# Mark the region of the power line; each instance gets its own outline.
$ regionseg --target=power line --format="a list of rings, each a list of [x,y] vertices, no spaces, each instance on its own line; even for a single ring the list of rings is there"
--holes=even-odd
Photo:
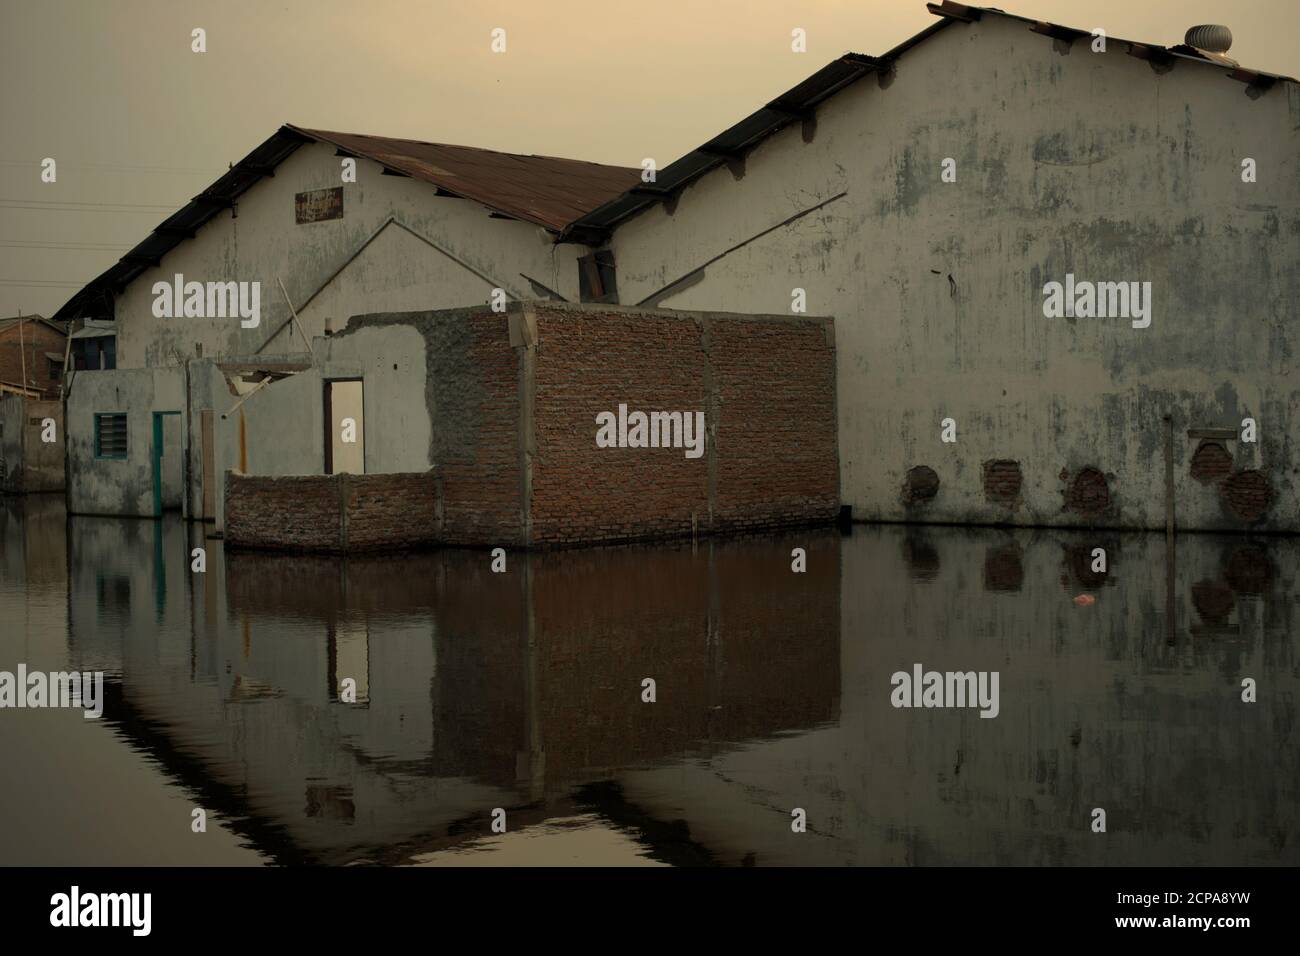
[[[23,211],[65,212],[80,213],[145,213],[156,215],[165,211],[176,211],[171,207],[165,207],[157,209],[145,208],[132,209],[128,208],[100,208],[78,207],[51,207],[12,205],[0,203],[0,209],[9,209]]]
[[[24,206],[30,205],[35,208],[50,207],[90,207],[116,210],[149,211],[167,211],[177,209],[177,205],[167,205],[136,203],[108,203],[92,201],[68,201],[0,198],[0,205],[20,204]]]
[[[37,288],[54,287],[81,287],[87,284],[86,282],[47,280],[26,280],[4,279],[0,278],[0,285],[21,286]]]
[[[132,244],[124,243],[79,243],[71,242],[31,240],[27,241],[13,240],[0,240],[0,247],[64,250],[112,251],[132,248]]]
[[[63,168],[114,171],[136,171],[161,173],[202,174],[208,175],[222,173],[228,171],[217,167],[179,167],[156,165],[142,165],[119,163],[94,163],[80,164],[59,162]],[[8,166],[40,168],[43,161],[33,160],[0,160],[0,165]]]

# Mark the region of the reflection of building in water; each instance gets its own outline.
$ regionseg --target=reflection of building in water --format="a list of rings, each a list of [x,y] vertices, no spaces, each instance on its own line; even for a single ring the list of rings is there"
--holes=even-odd
[[[0,496],[0,590],[4,591],[3,619],[0,623],[0,669],[11,669],[22,660],[32,666],[61,666],[67,659],[67,560],[66,511],[62,496],[46,494],[32,494],[21,497]]]
[[[740,739],[800,731],[836,719],[839,690],[838,535],[822,531],[799,537],[810,555],[807,575],[790,574],[790,542],[766,540],[701,546],[512,556],[507,574],[491,574],[486,554],[463,551],[369,560],[209,554],[207,575],[188,574],[189,548],[216,542],[188,541],[182,525],[98,521],[78,531],[73,559],[73,635],[78,654],[101,660],[113,655],[123,678],[110,714],[225,815],[248,815],[240,825],[285,860],[406,859],[413,850],[464,841],[485,832],[492,807],[509,808],[512,827],[574,812],[573,788],[615,775],[622,766],[723,751]],[[359,707],[339,701],[338,685],[345,676],[356,679]],[[640,700],[645,676],[657,680],[657,702]],[[113,544],[98,535],[115,528]]]
[[[1275,864],[1300,862],[1296,842],[1300,779],[1294,735],[1299,654],[1293,594],[1300,572],[1297,542],[1192,536],[1178,538],[1172,633],[1166,625],[1164,542],[1160,536],[1107,537],[1108,575],[1081,580],[1070,548],[1093,544],[1086,535],[1018,534],[1019,589],[1006,590],[1004,577],[986,573],[1009,547],[1004,532],[928,529],[924,548],[911,539],[914,528],[857,529],[843,550],[843,702],[839,724],[732,748],[712,760],[628,771],[619,776],[621,798],[659,819],[684,819],[693,838],[720,862],[904,864]],[[888,699],[890,674],[917,661],[939,668],[1001,671],[1001,715],[986,721],[970,710],[893,710]],[[1231,609],[1211,635],[1197,592],[1206,580],[1234,595]],[[1251,676],[1266,690],[1254,705],[1241,702],[1241,678]],[[1108,810],[1108,834],[1092,834],[1088,826],[1094,806]],[[792,834],[789,813],[796,806],[808,810],[808,833]],[[1081,592],[1098,596],[1097,604],[1080,608],[1070,599]],[[925,553],[923,576],[904,559]]]
[[[507,807],[511,830],[585,813],[635,835],[655,857],[673,862],[871,864],[1294,863],[1298,772],[1293,740],[1297,655],[1292,594],[1300,571],[1300,549],[1293,541],[1180,537],[1170,596],[1163,538],[1107,535],[1107,572],[1093,572],[1088,535],[943,529],[857,528],[849,539],[822,532],[770,539],[510,557],[507,574],[491,574],[486,553],[456,552],[360,560],[211,553],[206,577],[185,573],[189,542],[173,523],[154,539],[151,526],[112,522],[77,532],[72,564],[74,649],[80,654],[118,657],[124,675],[120,701],[107,712],[214,806],[282,860],[406,860],[487,836],[491,808]],[[937,669],[1000,671],[1000,716],[986,721],[973,710],[894,710],[889,704],[890,674],[918,662]],[[130,620],[99,604],[99,580],[129,580]],[[335,685],[355,677],[361,706],[340,703]],[[1241,703],[1240,680],[1249,675],[1260,685],[1258,704]],[[808,574],[790,573],[790,548],[808,548]],[[1091,808],[1107,809],[1109,833],[1089,832]],[[1204,581],[1231,592],[1232,600],[1206,605]],[[790,811],[807,810],[808,833],[792,834]],[[1013,545],[1017,587],[999,570]],[[657,702],[641,702],[643,678],[656,679]]]

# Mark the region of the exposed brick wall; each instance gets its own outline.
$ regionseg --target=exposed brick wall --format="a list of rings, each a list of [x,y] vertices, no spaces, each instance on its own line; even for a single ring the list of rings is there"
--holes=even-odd
[[[435,484],[432,474],[298,476],[245,476],[228,471],[225,484],[226,540],[231,547],[327,552],[395,550],[432,545],[437,539]]]
[[[698,326],[687,318],[581,312],[543,312],[538,315],[539,344],[535,377],[535,420],[536,450],[532,480],[532,541],[563,544],[691,533],[693,514],[698,525],[708,525],[708,439],[705,458],[687,459],[682,448],[597,448],[597,414],[604,411],[616,413],[621,402],[631,411],[694,411],[708,409],[707,363]]]
[[[717,397],[717,474],[715,530],[833,520],[839,508],[838,425],[836,418],[835,353],[825,325],[819,322],[767,321],[716,318],[708,326],[708,345]]]
[[[1012,509],[1019,503],[1023,479],[1021,468],[1017,461],[1003,459],[983,462],[983,486],[986,500],[991,503],[1000,504]]]
[[[833,344],[824,321],[588,309],[537,306],[538,345],[534,377],[536,450],[531,477],[531,543],[541,546],[614,541],[832,521],[838,509],[838,471]],[[689,460],[683,448],[597,448],[597,414],[608,411],[617,415],[620,403],[631,411],[706,413],[705,456]]]
[[[1220,495],[1225,508],[1238,518],[1250,522],[1258,521],[1265,516],[1273,500],[1273,494],[1271,484],[1265,474],[1256,470],[1243,470],[1232,474],[1220,484]]]
[[[338,489],[334,478],[323,476],[289,476],[279,477],[243,476],[228,471],[225,482],[226,540],[231,545],[249,547],[270,547],[288,550],[338,550],[341,542],[341,526],[338,502]]]
[[[1233,457],[1220,442],[1202,441],[1192,457],[1190,465],[1190,476],[1201,483],[1210,483],[1218,481],[1226,477],[1231,473],[1233,465]]]
[[[342,497],[345,519],[343,526],[347,551],[374,551],[429,546],[438,541],[436,485],[431,473],[408,473],[403,474],[348,475],[336,476],[344,483],[345,493]]]
[[[935,498],[939,490],[940,482],[938,475],[931,467],[924,465],[911,467],[906,474],[900,495],[900,500],[905,507],[909,507],[929,501]]]
[[[1111,498],[1107,478],[1099,469],[1089,466],[1079,470],[1070,483],[1066,496],[1065,509],[1083,516],[1094,517],[1104,514],[1111,505]]]
[[[507,316],[486,311],[445,324],[432,336],[430,362],[435,438],[434,462],[443,508],[441,536],[447,544],[503,546],[522,543],[522,488],[519,447],[520,389],[520,354],[510,346]],[[441,339],[450,334],[461,338],[453,348],[444,348]]]

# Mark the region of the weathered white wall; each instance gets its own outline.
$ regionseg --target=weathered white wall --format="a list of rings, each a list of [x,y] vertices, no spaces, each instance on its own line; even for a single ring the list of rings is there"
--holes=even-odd
[[[7,491],[19,491],[22,485],[23,453],[23,430],[26,417],[26,400],[24,396],[8,394],[0,397],[0,489]]]
[[[169,368],[80,371],[73,376],[66,402],[68,473],[68,511],[75,514],[153,516],[153,411],[185,412],[184,367]],[[94,414],[126,413],[128,417],[128,452],[125,460],[96,459],[94,443]]]
[[[60,491],[64,489],[64,424],[62,404],[55,400],[40,400],[12,394],[0,396],[0,491],[25,493]],[[44,421],[53,419],[55,442],[43,442]]]
[[[425,397],[427,371],[426,342],[418,329],[397,324],[357,329],[342,337],[317,337],[313,342],[315,365],[255,392],[235,409],[239,397],[231,393],[225,377],[212,360],[190,362],[191,392],[191,515],[200,513],[202,453],[200,409],[214,409],[216,528],[224,529],[224,474],[230,469],[254,475],[315,475],[324,474],[324,381],[337,378],[362,378],[364,391],[364,411],[357,434],[364,434],[365,472],[373,474],[427,471],[430,467],[432,418]]]
[[[276,280],[282,279],[309,337],[323,334],[327,319],[338,332],[351,315],[379,311],[426,310],[486,303],[494,285],[505,289],[509,299],[535,297],[522,272],[576,301],[578,277],[576,257],[586,250],[574,245],[555,246],[544,229],[528,223],[490,218],[486,208],[472,201],[438,196],[432,185],[408,178],[383,175],[378,163],[357,159],[357,183],[341,183],[341,162],[330,145],[305,144],[238,200],[236,216],[226,209],[134,281],[116,301],[119,368],[177,364],[202,352],[202,357],[252,355],[290,315]],[[261,281],[261,322],[257,328],[242,329],[238,319],[157,318],[153,316],[154,282],[172,282],[178,272],[188,281]],[[298,225],[295,221],[295,193],[338,186],[343,187],[343,219]],[[291,325],[274,336],[262,355],[307,351],[304,340]],[[394,223],[375,234],[390,216],[442,248],[441,252]],[[374,240],[333,279],[325,283],[374,236]]]
[[[703,282],[663,301],[668,308],[775,312],[790,309],[792,288],[806,288],[808,312],[836,315],[842,494],[857,518],[1064,523],[1061,473],[1092,464],[1108,474],[1122,525],[1164,527],[1163,414],[1174,415],[1177,510],[1180,527],[1240,527],[1222,511],[1215,491],[1188,478],[1188,427],[1235,426],[1247,415],[1261,423],[1259,445],[1232,444],[1237,468],[1265,468],[1276,496],[1267,527],[1300,528],[1294,431],[1300,411],[1293,354],[1300,288],[1300,87],[1284,82],[1254,100],[1221,69],[1185,60],[1161,76],[1115,41],[1103,55],[1078,42],[1066,56],[1021,24],[988,15],[971,26],[956,24],[901,56],[892,85],[869,76],[821,106],[813,143],[805,144],[798,123],[753,150],[741,181],[721,167],[685,190],[672,216],[659,206],[625,223],[613,237],[621,302],[635,303],[739,242],[845,189],[848,196],[710,265]],[[1044,319],[1042,286],[1069,273],[1090,280],[1150,280],[1155,313],[1150,329],[1133,329],[1127,319]],[[1024,474],[1023,502],[1013,514],[984,501],[980,465],[999,457],[1019,460]],[[909,511],[899,501],[906,470],[924,463],[942,479],[937,499]],[[956,419],[958,443],[940,443],[940,420]],[[1258,183],[1241,183],[1243,157],[1258,161]],[[939,179],[944,157],[957,160],[957,182]]]

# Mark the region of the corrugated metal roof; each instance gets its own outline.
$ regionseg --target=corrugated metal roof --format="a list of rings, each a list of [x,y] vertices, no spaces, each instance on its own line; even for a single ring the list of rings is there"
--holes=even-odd
[[[329,143],[347,153],[372,159],[390,169],[432,184],[459,197],[471,199],[499,213],[559,231],[575,219],[605,203],[638,182],[641,170],[546,156],[512,154],[477,148],[356,134],[288,127],[317,141]]]
[[[622,222],[671,197],[705,173],[725,163],[742,158],[747,151],[780,130],[811,115],[817,105],[870,73],[889,73],[896,58],[953,23],[978,21],[986,13],[1027,24],[1032,31],[1066,41],[1090,37],[1092,32],[1009,14],[996,8],[972,6],[945,0],[941,3],[927,3],[927,9],[941,19],[878,58],[856,53],[847,53],[713,139],[658,172],[654,185],[638,186],[567,225],[560,238],[597,245],[608,240],[609,233]],[[1222,68],[1227,76],[1264,90],[1278,80],[1296,82],[1294,78],[1245,69],[1184,44],[1168,47],[1109,37],[1110,42],[1127,44],[1132,55],[1158,63],[1180,59],[1193,60]]]
[[[430,183],[447,194],[477,201],[496,214],[531,222],[556,232],[578,217],[618,195],[639,180],[640,170],[544,156],[519,155],[475,148],[310,129],[285,125],[175,214],[156,227],[152,234],[69,299],[53,318],[59,320],[112,314],[112,296],[150,267],[159,265],[162,257],[218,213],[233,206],[237,198],[307,142],[326,142],[345,153],[372,159],[391,171]]]

